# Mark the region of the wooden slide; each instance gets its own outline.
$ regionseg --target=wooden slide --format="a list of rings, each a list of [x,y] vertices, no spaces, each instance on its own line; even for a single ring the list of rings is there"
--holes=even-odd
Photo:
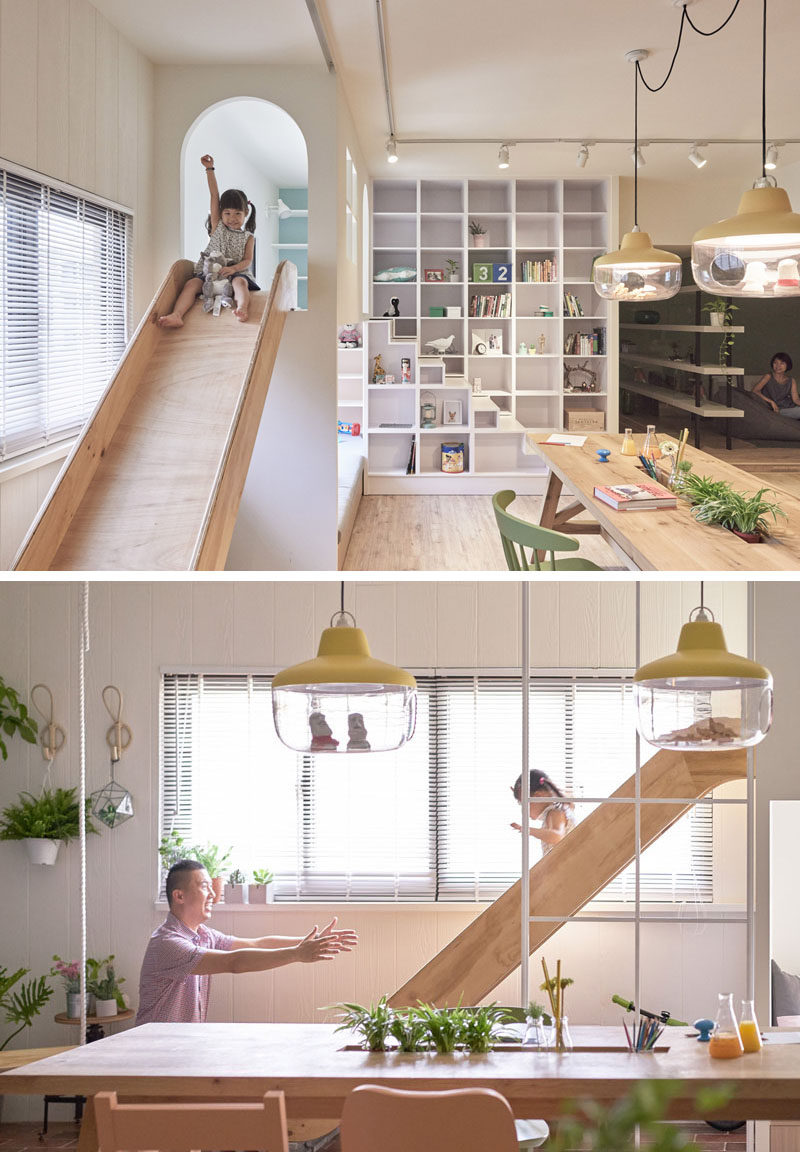
[[[112,378],[58,476],[11,567],[17,570],[221,570],[224,566],[287,312],[297,307],[297,269],[286,260],[277,267],[270,293],[252,294],[249,320],[241,324],[227,308],[216,319],[196,302],[181,329],[165,330],[156,325],[157,317],[168,312],[194,268],[189,260],[175,262],[128,346]]]
[[[477,1004],[520,965],[520,925],[521,881],[517,881],[392,996],[388,1002],[395,1007],[416,1005],[419,1000],[440,1005]],[[562,917],[576,913],[635,859],[633,804],[603,804],[590,814],[530,869],[530,915]],[[662,834],[691,807],[689,799],[699,799],[726,782],[747,778],[745,750],[682,753],[660,750],[641,767],[641,796],[646,799],[674,799],[685,802],[643,805],[641,809],[641,837],[643,849]],[[531,954],[562,926],[557,922],[536,921],[530,924],[530,950]],[[634,798],[636,781],[633,776],[612,795],[616,798]]]

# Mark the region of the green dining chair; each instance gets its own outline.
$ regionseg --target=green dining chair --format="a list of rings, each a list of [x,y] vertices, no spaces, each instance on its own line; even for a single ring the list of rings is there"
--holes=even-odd
[[[501,536],[506,561],[509,571],[601,571],[600,567],[587,559],[579,557],[556,559],[555,552],[576,551],[579,547],[579,542],[568,535],[530,523],[510,514],[507,509],[516,497],[514,490],[504,490],[495,494],[492,499],[496,519]],[[525,553],[525,547],[532,550],[529,563]],[[540,559],[539,552],[548,554],[545,559]]]

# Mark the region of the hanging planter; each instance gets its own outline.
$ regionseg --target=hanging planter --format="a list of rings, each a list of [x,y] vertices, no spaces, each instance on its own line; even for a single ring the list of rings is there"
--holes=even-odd
[[[27,838],[23,840],[29,862],[33,864],[47,865],[51,866],[55,864],[62,841],[58,839],[40,838]]]

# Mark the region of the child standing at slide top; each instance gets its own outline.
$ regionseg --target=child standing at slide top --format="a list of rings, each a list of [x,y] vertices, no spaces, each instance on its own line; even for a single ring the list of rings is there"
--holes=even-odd
[[[236,306],[234,314],[240,322],[245,322],[248,318],[250,290],[259,291],[259,286],[247,273],[253,263],[256,208],[239,189],[228,189],[220,195],[217,184],[213,156],[206,154],[200,158],[206,172],[210,196],[210,212],[206,225],[210,238],[194,269],[194,276],[189,279],[179,295],[172,312],[159,318],[159,325],[168,328],[183,327],[183,317],[194,303],[203,286],[203,257],[220,254],[219,262],[223,265],[221,275],[231,279]]]
[[[529,834],[541,842],[543,855],[550,851],[553,845],[559,842],[574,826],[574,808],[561,791],[544,772],[535,769],[530,771],[529,784],[529,813],[530,819]],[[519,776],[512,787],[513,796],[520,804],[522,799],[522,777]],[[511,827],[521,832],[521,824],[512,821]]]

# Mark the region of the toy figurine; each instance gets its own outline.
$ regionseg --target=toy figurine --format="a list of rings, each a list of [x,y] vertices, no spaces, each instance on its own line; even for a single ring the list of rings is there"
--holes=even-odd
[[[371,746],[366,738],[366,729],[364,724],[363,715],[359,713],[352,713],[348,715],[348,733],[349,737],[347,747],[347,751],[360,750],[370,750]]]
[[[544,333],[541,333],[538,339],[539,354],[544,356],[546,345],[546,337]]]
[[[332,730],[321,712],[312,712],[309,717],[309,725],[312,737],[311,748],[312,752],[335,750],[339,742],[332,735]]]
[[[374,362],[372,378],[372,383],[383,383],[385,379],[385,371],[382,361],[381,354],[377,354],[374,358]]]
[[[396,317],[400,317],[399,304],[399,298],[392,297],[390,301],[390,310],[384,312],[383,316],[392,318]]]

